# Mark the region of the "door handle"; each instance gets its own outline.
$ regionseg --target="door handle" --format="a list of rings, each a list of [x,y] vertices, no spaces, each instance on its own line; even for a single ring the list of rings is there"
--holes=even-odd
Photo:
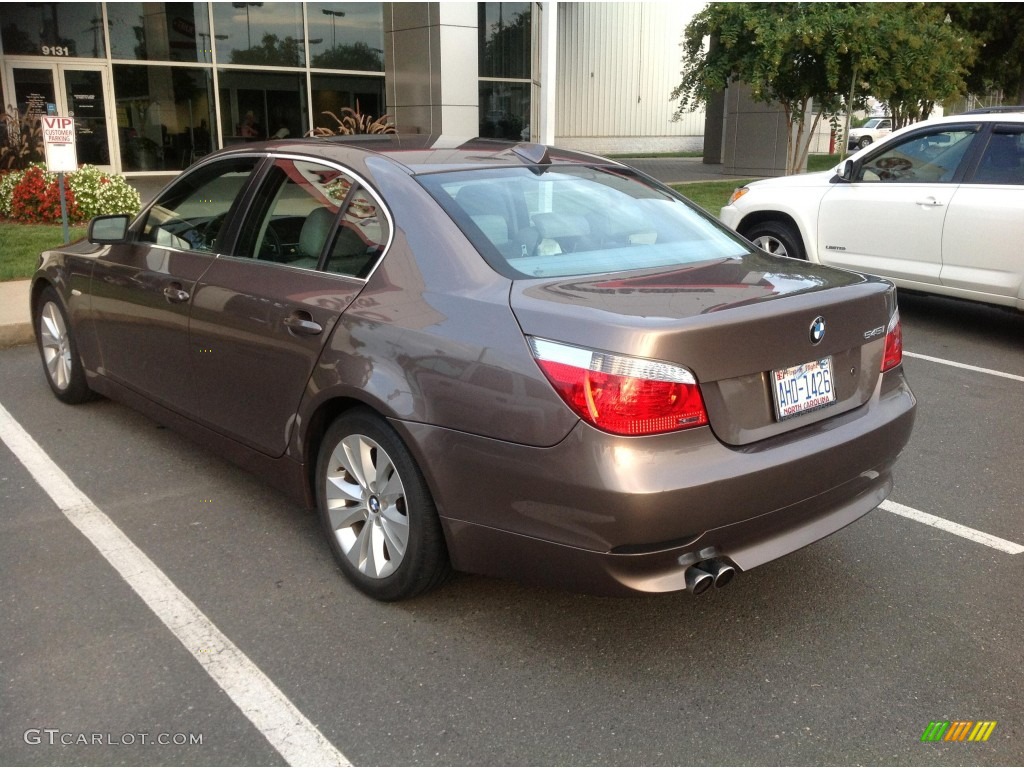
[[[917,205],[928,207],[939,207],[944,206],[942,202],[933,197],[929,197],[923,200],[916,201]]]
[[[163,290],[163,294],[167,301],[171,303],[183,303],[189,301],[190,295],[187,291],[183,290],[180,283],[175,282],[166,286]]]
[[[297,310],[284,320],[284,325],[290,329],[294,333],[306,335],[315,335],[319,334],[323,331],[323,327],[318,323],[314,321],[309,313],[303,310]]]

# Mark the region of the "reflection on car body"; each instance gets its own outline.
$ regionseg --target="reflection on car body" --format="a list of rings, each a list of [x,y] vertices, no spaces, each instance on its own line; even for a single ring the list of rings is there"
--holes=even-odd
[[[383,601],[412,597],[442,582],[453,568],[606,594],[702,590],[833,533],[878,506],[892,487],[892,466],[910,435],[916,403],[901,370],[902,341],[894,288],[886,281],[762,254],[677,195],[616,162],[537,146],[475,140],[457,144],[425,137],[384,136],[343,141],[318,139],[248,145],[207,156],[163,192],[133,223],[114,216],[93,221],[89,238],[44,253],[33,282],[32,308],[47,379],[56,397],[73,404],[98,393],[119,400],[181,430],[315,507],[340,568],[356,587]]]

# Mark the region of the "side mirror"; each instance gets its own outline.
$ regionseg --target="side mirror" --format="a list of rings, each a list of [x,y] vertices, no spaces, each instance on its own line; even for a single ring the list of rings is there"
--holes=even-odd
[[[839,179],[848,182],[852,181],[854,174],[854,161],[849,159],[844,161],[838,169],[837,175]]]
[[[87,238],[90,243],[101,245],[121,243],[126,241],[130,217],[124,213],[115,215],[106,215],[94,217],[90,222],[88,227]]]

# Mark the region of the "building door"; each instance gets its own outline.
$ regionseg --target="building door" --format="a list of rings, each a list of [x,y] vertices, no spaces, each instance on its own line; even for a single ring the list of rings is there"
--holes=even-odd
[[[55,115],[74,117],[75,122],[77,159],[79,164],[90,164],[108,172],[115,172],[111,138],[111,121],[107,106],[112,102],[108,97],[108,74],[106,65],[58,63],[13,63],[8,65],[9,81],[13,83],[15,102],[19,111],[40,116]]]

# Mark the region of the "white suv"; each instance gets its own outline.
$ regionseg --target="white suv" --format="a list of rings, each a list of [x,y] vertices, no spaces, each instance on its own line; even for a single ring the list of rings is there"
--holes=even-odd
[[[756,181],[735,191],[728,205],[721,210],[721,220],[766,251],[888,277],[900,287],[1024,309],[1024,112],[949,116],[912,125],[859,152],[831,171]]]
[[[892,130],[892,120],[887,117],[877,117],[869,119],[863,126],[857,128],[851,128],[847,142],[847,149],[862,149],[890,134]]]

